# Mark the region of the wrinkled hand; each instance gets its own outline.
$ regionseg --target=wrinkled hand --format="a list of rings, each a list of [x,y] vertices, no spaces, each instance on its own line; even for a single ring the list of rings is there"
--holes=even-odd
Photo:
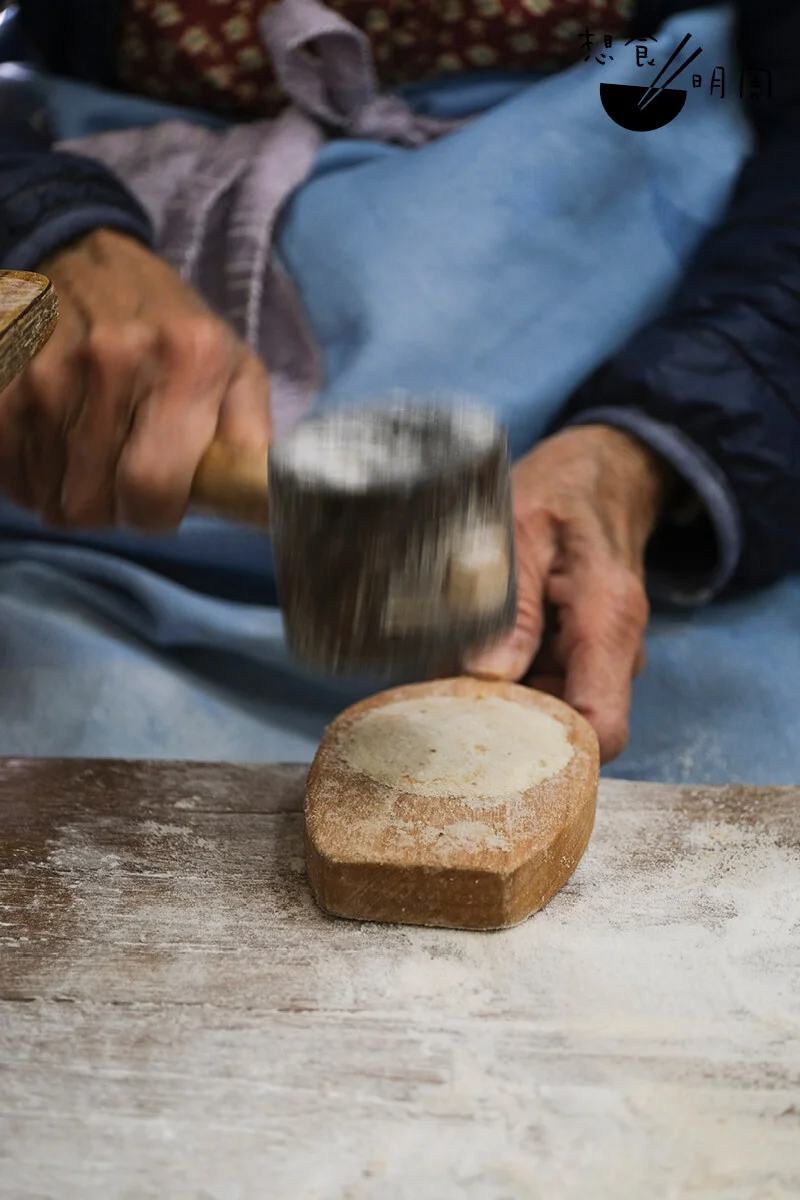
[[[176,527],[184,515],[195,470],[205,449],[215,437],[236,448],[265,451],[270,437],[269,381],[262,363],[169,267],[131,238],[109,231],[97,231],[43,263],[39,269],[52,280],[59,298],[60,322],[45,348],[0,396],[0,489],[14,502],[39,513],[48,523],[63,527],[103,528],[121,522],[152,533]]]
[[[476,676],[525,682],[561,697],[586,717],[598,733],[602,761],[614,759],[626,747],[632,680],[645,663],[644,636],[649,613],[643,580],[645,547],[674,481],[669,468],[638,441],[607,426],[573,427],[543,442],[516,465],[511,476],[517,543],[519,604],[516,629],[504,643],[471,659],[464,668]]]

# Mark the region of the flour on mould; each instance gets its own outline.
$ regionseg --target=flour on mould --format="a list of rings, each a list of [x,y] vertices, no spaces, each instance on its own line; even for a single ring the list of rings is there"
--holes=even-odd
[[[392,405],[345,410],[302,422],[279,444],[276,461],[292,470],[297,477],[347,491],[358,492],[371,487],[408,482],[446,469],[454,458],[487,450],[496,435],[494,419],[481,409],[465,403],[449,406],[421,405],[407,402]]]
[[[561,773],[575,754],[563,723],[543,711],[493,696],[480,699],[451,696],[441,696],[401,701],[374,709],[339,734],[338,752],[351,769],[394,790],[420,796],[439,797],[456,796],[462,800],[485,803],[510,799]]]
[[[423,825],[398,818],[394,821],[392,827],[393,836],[397,844],[413,848],[421,844],[435,847],[445,853],[451,851],[455,848],[469,850],[510,850],[510,843],[508,837],[484,821],[456,821],[441,826],[435,825]]]
[[[327,431],[324,426],[309,425],[297,429],[285,454],[299,476],[322,481],[331,486],[355,490],[363,488],[380,479],[388,481],[407,476],[418,464],[417,458],[411,456],[407,448],[383,444],[376,439],[354,440],[347,444],[342,444],[340,432],[335,428]]]
[[[511,848],[508,838],[495,830],[485,822],[473,821],[458,821],[444,826],[441,831],[434,830],[430,832],[441,833],[443,837],[462,848],[467,849],[482,847],[501,850]]]

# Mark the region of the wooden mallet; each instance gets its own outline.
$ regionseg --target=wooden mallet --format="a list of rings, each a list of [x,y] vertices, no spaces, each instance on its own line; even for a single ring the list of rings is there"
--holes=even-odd
[[[495,640],[513,626],[517,604],[508,456],[505,435],[491,416],[468,405],[399,399],[373,406],[330,410],[304,421],[264,456],[249,456],[213,442],[198,467],[191,493],[192,503],[219,516],[270,529],[288,647],[308,665],[328,674],[396,676],[455,661],[468,649]],[[56,323],[57,300],[50,282],[40,275],[0,271],[0,386],[5,386],[45,343]]]
[[[459,659],[466,650],[498,639],[513,626],[516,613],[516,581],[508,451],[505,436],[491,415],[468,405],[399,399],[380,404],[329,410],[305,420],[270,448],[268,459],[248,459],[214,443],[200,464],[191,493],[194,503],[216,513],[270,528],[288,647],[302,661],[328,674],[395,676]]]
[[[0,270],[0,391],[6,388],[46,343],[56,326],[58,317],[58,305],[55,291],[48,279],[38,274],[5,270]]]

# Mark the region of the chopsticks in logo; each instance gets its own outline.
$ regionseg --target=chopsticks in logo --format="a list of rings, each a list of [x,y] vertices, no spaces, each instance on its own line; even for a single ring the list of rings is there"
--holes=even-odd
[[[687,34],[658,73],[638,103],[640,109],[646,108],[656,97],[660,91],[665,90],[702,52],[702,47],[698,47],[683,64],[678,67],[663,84],[659,82],[664,74],[678,57],[691,39],[692,34]]]

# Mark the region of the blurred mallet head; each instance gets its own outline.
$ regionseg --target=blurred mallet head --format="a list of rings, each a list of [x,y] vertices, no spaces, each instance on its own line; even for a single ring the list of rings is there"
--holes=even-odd
[[[428,670],[442,662],[456,663],[465,652],[499,639],[513,627],[516,613],[516,582],[508,452],[505,434],[491,414],[469,402],[402,397],[379,403],[329,409],[309,417],[270,448],[268,472],[261,467],[263,515],[267,515],[266,480],[269,476],[268,506],[278,584],[288,646],[306,664],[328,674],[385,677]],[[224,506],[205,495],[218,512]]]

